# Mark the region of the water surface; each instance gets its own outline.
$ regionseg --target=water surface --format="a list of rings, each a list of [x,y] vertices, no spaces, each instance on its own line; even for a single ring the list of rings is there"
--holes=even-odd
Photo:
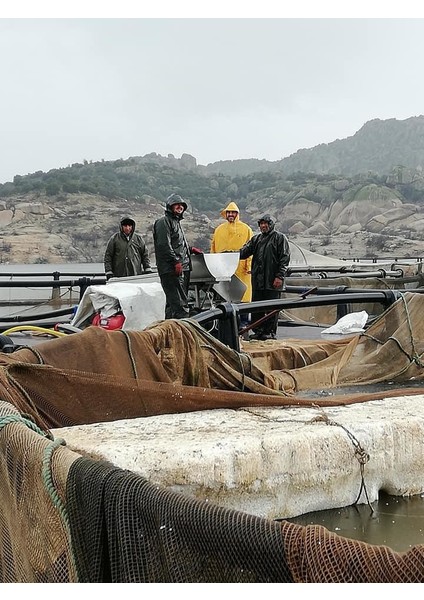
[[[374,545],[385,545],[399,552],[405,551],[418,544],[424,544],[424,494],[406,497],[393,496],[380,492],[379,500],[370,505],[364,504],[335,509],[313,512],[286,520],[301,525],[321,525],[343,537],[359,540]]]

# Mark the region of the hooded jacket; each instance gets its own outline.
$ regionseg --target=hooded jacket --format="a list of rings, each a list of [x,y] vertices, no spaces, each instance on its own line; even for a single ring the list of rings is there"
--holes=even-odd
[[[285,274],[290,261],[290,249],[288,241],[284,234],[275,230],[273,221],[270,215],[265,215],[257,222],[264,221],[269,222],[270,228],[269,232],[256,234],[251,240],[244,245],[240,252],[240,258],[246,258],[252,255],[252,284],[254,289],[259,290],[273,290],[273,282],[276,277],[284,280]]]
[[[183,267],[183,271],[191,271],[191,259],[190,257],[191,249],[186,240],[181,224],[187,205],[179,195],[172,194],[167,200],[164,216],[156,220],[153,227],[153,235],[157,269],[160,276],[166,273],[174,273],[176,264],[181,263]],[[177,203],[184,205],[184,212],[180,215],[175,215],[172,211],[172,206]]]
[[[211,253],[224,252],[236,252],[240,250],[242,246],[250,240],[254,234],[252,229],[246,224],[240,220],[240,212],[236,202],[230,202],[226,208],[222,210],[220,214],[225,220],[227,211],[235,211],[238,213],[233,224],[226,220],[215,229],[211,243]],[[245,284],[247,288],[242,298],[242,302],[250,302],[252,297],[251,278],[251,259],[249,256],[248,258],[240,260],[235,275]]]
[[[119,231],[112,235],[107,244],[104,256],[104,265],[106,276],[110,275],[114,277],[121,277],[139,275],[146,271],[151,273],[151,267],[148,249],[142,236],[135,232],[136,226],[136,221],[127,215],[120,220]],[[124,233],[122,227],[125,221],[131,222],[133,229],[128,239]]]

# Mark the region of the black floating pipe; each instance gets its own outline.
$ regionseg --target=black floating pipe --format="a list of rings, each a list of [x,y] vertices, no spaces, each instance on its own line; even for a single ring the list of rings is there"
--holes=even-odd
[[[303,273],[307,275],[315,274],[320,278],[335,278],[343,275],[352,278],[387,278],[389,277],[398,278],[402,277],[404,273],[402,269],[399,269],[387,271],[384,269],[379,269],[375,271],[366,271],[350,270],[342,268],[338,270],[334,269],[317,268],[312,269],[306,268],[303,270],[293,270],[289,268],[286,274],[292,279],[296,278],[291,276],[292,273]]]
[[[22,273],[14,272],[4,273],[0,273],[0,278],[7,277],[17,278],[24,277],[47,277],[51,276],[54,279],[60,279],[60,277],[74,277],[72,276],[80,277],[84,276],[99,277],[106,277],[104,272],[97,273],[95,272],[91,273],[71,272],[65,272],[53,271],[52,273],[42,272],[33,272]]]
[[[217,338],[223,343],[239,352],[240,350],[238,310],[237,305],[228,302],[217,305],[217,307],[221,312],[220,318],[218,322]]]
[[[301,286],[297,286],[285,285],[284,292],[289,294],[293,293],[294,294],[304,295],[306,293],[310,294],[311,293],[318,295],[328,295],[338,293],[349,293],[358,294],[363,293],[384,292],[388,290],[383,290],[360,288],[350,288],[346,286],[321,287]],[[424,288],[414,288],[409,290],[396,290],[399,292],[407,292],[405,291],[421,293],[424,293]]]
[[[69,280],[60,280],[60,283],[56,280],[41,280],[19,281],[15,280],[11,281],[0,281],[0,288],[19,288],[38,287],[51,288],[60,286],[61,287],[79,287],[91,285],[101,285],[106,283],[106,278],[93,279],[86,277]]]
[[[322,297],[316,297],[310,296],[291,299],[281,299],[234,304],[230,303],[223,303],[212,309],[200,313],[191,317],[202,325],[209,323],[216,319],[229,321],[232,329],[234,320],[234,315],[249,313],[262,312],[298,308],[334,305],[338,306],[353,303],[380,303],[386,308],[392,304],[400,298],[403,293],[398,290],[387,290],[380,290],[366,291],[362,290],[346,293],[332,293],[324,292]],[[230,331],[224,343],[239,352],[239,336],[234,340],[234,332]],[[221,331],[218,339],[224,336]],[[230,322],[230,314],[233,322]]]
[[[241,303],[236,305],[240,312],[262,312],[266,309],[271,310],[278,308],[281,310],[284,309],[306,307],[310,307],[320,305],[334,305],[346,303],[373,303],[378,302],[385,306],[389,306],[394,302],[401,297],[401,291],[388,289],[367,291],[362,290],[352,291],[348,293],[328,294],[322,298],[318,298],[310,296],[304,298],[290,299],[280,299],[265,301],[259,301],[252,303]]]
[[[14,323],[31,322],[46,319],[52,319],[58,317],[74,314],[75,308],[73,307],[67,307],[67,308],[51,311],[47,311],[43,313],[31,315],[27,314],[23,315],[16,315],[8,317],[0,317],[0,323]]]

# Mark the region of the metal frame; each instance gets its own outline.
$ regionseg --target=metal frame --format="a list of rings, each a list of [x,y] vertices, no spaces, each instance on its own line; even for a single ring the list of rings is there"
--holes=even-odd
[[[357,290],[345,288],[339,293],[334,293],[334,290],[323,288],[302,288],[303,295],[294,299],[281,299],[243,303],[234,303],[224,302],[211,309],[193,316],[192,319],[204,326],[217,320],[217,327],[212,330],[214,337],[238,352],[240,351],[240,332],[239,328],[240,314],[279,310],[310,307],[335,305],[342,308],[337,312],[342,316],[348,313],[348,305],[354,303],[381,303],[386,309],[401,297],[403,291],[397,290]],[[308,295],[313,290],[314,295]],[[316,297],[319,293],[323,297]]]

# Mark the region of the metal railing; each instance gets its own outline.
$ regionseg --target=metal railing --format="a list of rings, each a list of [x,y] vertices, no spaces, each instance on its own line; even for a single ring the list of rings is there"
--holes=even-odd
[[[106,279],[103,272],[102,277],[90,277],[84,276],[77,279],[61,279],[62,274],[58,272],[54,272],[51,279],[19,279],[29,277],[49,277],[45,273],[41,274],[37,273],[0,274],[0,288],[14,289],[15,288],[52,288],[51,300],[59,299],[61,292],[61,287],[70,290],[74,288],[79,288],[79,300],[81,300],[87,287],[91,285],[101,285],[106,283]],[[26,299],[25,303],[31,303],[35,299]],[[16,279],[3,279],[6,277],[16,277]],[[67,273],[66,276],[72,275],[72,273]]]
[[[223,343],[239,352],[240,348],[239,318],[241,314],[251,314],[268,312],[274,314],[276,310],[280,311],[287,309],[334,305],[341,308],[338,312],[338,319],[348,312],[348,305],[356,303],[381,303],[386,309],[402,296],[402,291],[389,289],[381,290],[358,290],[345,288],[339,293],[327,288],[303,288],[303,294],[299,297],[292,299],[280,299],[237,304],[226,302],[221,303],[206,311],[197,314],[191,317],[203,326],[216,322],[216,326],[213,331],[213,335]]]

